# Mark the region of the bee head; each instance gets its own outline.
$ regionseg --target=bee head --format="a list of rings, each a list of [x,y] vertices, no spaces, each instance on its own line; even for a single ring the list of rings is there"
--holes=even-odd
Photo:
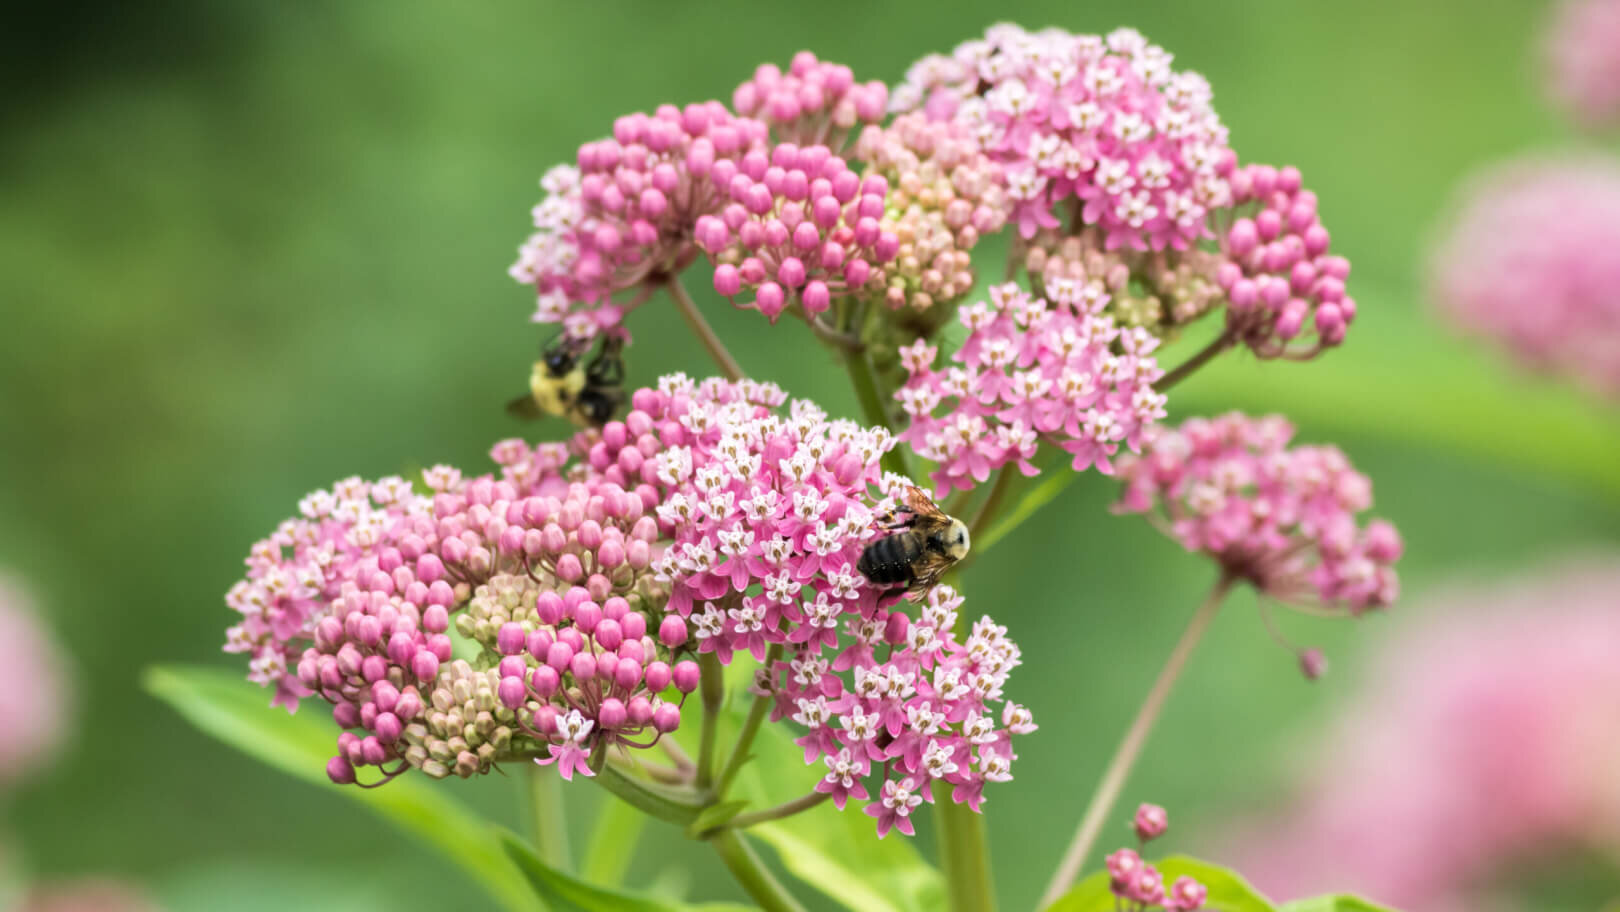
[[[965,523],[952,517],[949,525],[934,535],[935,543],[939,551],[952,560],[959,561],[969,552],[970,546],[969,532]]]

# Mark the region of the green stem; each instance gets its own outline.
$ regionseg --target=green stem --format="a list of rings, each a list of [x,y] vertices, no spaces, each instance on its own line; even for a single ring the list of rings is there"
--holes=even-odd
[[[893,432],[895,428],[889,416],[889,412],[879,388],[871,360],[866,354],[850,354],[845,359],[858,401],[868,424],[882,426]],[[898,444],[881,458],[883,466],[888,471],[911,477],[905,454]]]
[[[733,381],[744,379],[744,372],[702,315],[698,307],[677,278],[672,276],[666,283],[672,298],[691,329],[727,378]]]
[[[998,472],[989,494],[969,522],[970,540],[980,535],[995,517],[1010,487],[1016,472],[1008,467],[1003,467]]]
[[[951,798],[951,786],[943,781],[933,785],[941,864],[946,878],[950,912],[988,912],[996,907],[989,857],[989,846],[985,835],[983,818],[966,806],[957,804]]]
[[[749,758],[749,750],[761,725],[774,702],[774,697],[768,694],[756,694],[752,704],[726,764],[719,777],[714,789],[717,801],[724,797],[731,782]],[[774,664],[780,660],[783,651],[781,644],[772,644],[763,665],[766,674],[770,675]]]
[[[572,868],[571,856],[560,776],[552,769],[531,764],[528,773],[529,800],[533,821],[536,851],[541,860],[555,869],[567,871]]]
[[[1235,338],[1230,330],[1225,330],[1201,350],[1169,372],[1153,385],[1156,391],[1163,392],[1177,384],[1227,348],[1234,344]]]
[[[1235,580],[1224,572],[1195,613],[1159,674],[1126,734],[1118,746],[1086,809],[1072,841],[1039,904],[1039,908],[1045,908],[1063,896],[1078,877],[1100,833],[1104,821],[1111,812],[1169,694],[1194,649],[1214,619],[1222,602]]]
[[[709,840],[731,873],[752,899],[766,912],[805,912],[804,908],[773,875],[741,835],[733,830],[723,829],[716,832]]]
[[[811,792],[806,795],[764,810],[738,815],[725,823],[724,828],[743,829],[754,825],[795,815],[815,807],[831,797],[830,793]]]
[[[603,764],[594,779],[603,787],[637,809],[653,817],[683,826],[690,824],[696,817],[702,806],[689,791],[673,789],[628,777],[617,767],[611,764]]]
[[[713,781],[713,777],[720,711],[724,696],[723,671],[713,651],[700,655],[699,662],[701,670],[700,683],[701,702],[703,710],[695,784],[700,791],[707,789]]]
[[[580,873],[585,880],[606,886],[615,886],[621,883],[634,854],[635,847],[649,817],[625,801],[608,799],[601,802],[596,815],[596,821],[587,845]]]

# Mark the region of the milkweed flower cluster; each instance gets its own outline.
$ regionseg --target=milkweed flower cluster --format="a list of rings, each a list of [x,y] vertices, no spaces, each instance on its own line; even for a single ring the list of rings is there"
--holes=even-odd
[[[1055,281],[1046,289],[1052,300],[1036,298],[1011,283],[992,289],[988,300],[962,307],[958,315],[971,333],[947,366],[936,368],[937,349],[920,340],[900,352],[909,380],[895,395],[912,421],[900,437],[940,467],[931,476],[939,492],[971,487],[1009,464],[1028,476],[1038,472],[1032,461],[1043,439],[1069,453],[1076,472],[1094,466],[1107,473],[1120,446],[1139,447],[1153,423],[1165,416],[1165,397],[1151,386],[1163,375],[1152,354],[1159,340],[1141,328],[1122,329],[1101,312],[1110,298],[1102,284]]]
[[[509,274],[539,292],[535,322],[565,323],[573,334],[587,336],[619,324],[628,305],[614,304],[611,296],[665,274],[677,273],[692,261],[691,228],[700,215],[716,212],[724,205],[743,157],[766,148],[766,125],[760,121],[735,115],[714,101],[680,107],[664,104],[652,115],[634,113],[615,120],[612,136],[580,146],[576,165],[556,165],[540,181],[548,195],[532,210],[536,232],[523,244]]]
[[[1445,316],[1461,330],[1493,339],[1533,368],[1572,375],[1604,395],[1620,396],[1620,274],[1620,176],[1620,166],[1606,160],[1589,158],[1514,163],[1489,174],[1468,190],[1463,205],[1432,261],[1433,292]]]
[[[895,789],[916,790],[939,778],[954,785],[955,800],[978,807],[984,782],[1010,779],[1011,736],[1034,730],[1028,711],[1003,701],[1003,686],[1019,655],[1002,628],[983,618],[964,642],[952,633],[960,598],[938,589],[915,623],[854,569],[861,550],[882,532],[874,519],[893,511],[903,479],[880,474],[877,461],[895,443],[886,431],[829,419],[809,401],[791,402],[772,384],[693,380],[675,374],[633,394],[628,416],[565,446],[504,441],[491,451],[501,473],[469,479],[444,466],[423,473],[424,495],[402,479],[347,480],[303,500],[302,513],[252,550],[247,577],[227,597],[244,621],[229,632],[227,650],[252,653],[250,678],[276,689],[276,701],[292,707],[302,695],[319,694],[342,730],[328,773],[338,783],[356,782],[363,767],[377,767],[385,779],[415,767],[434,777],[477,775],[521,756],[557,766],[564,777],[595,775],[591,760],[611,748],[645,748],[680,727],[683,698],[698,686],[700,670],[692,654],[713,653],[724,664],[741,651],[768,662],[764,687],[778,711],[807,726],[807,761],[843,755],[852,778],[842,797],[868,797],[859,780],[883,765],[879,827],[909,830]],[[474,657],[454,657],[450,625],[481,649]]]
[[[1227,262],[1216,268],[1216,281],[1227,294],[1227,332],[1261,357],[1307,358],[1342,341],[1356,313],[1356,302],[1344,292],[1351,265],[1345,258],[1329,254],[1330,236],[1317,214],[1317,196],[1303,187],[1300,172],[1291,166],[1277,169],[1267,165],[1250,165],[1231,175],[1234,205],[1254,204],[1253,216],[1236,217],[1222,239]]]
[[[1104,311],[1123,327],[1142,327],[1164,338],[1172,337],[1177,327],[1190,323],[1224,303],[1226,294],[1217,283],[1218,270],[1227,260],[1218,253],[1196,248],[1180,251],[1155,251],[1144,254],[1105,250],[1095,228],[1086,228],[1075,234],[1062,234],[1053,230],[1040,231],[1025,250],[1024,265],[1037,291],[1042,294],[1055,283],[1060,289],[1071,283],[1081,287],[1092,286],[1091,294],[1108,296]]]
[[[895,261],[888,270],[884,301],[890,307],[926,311],[935,304],[953,301],[971,290],[975,281],[970,252],[981,238],[1004,228],[1010,203],[1001,166],[980,151],[966,128],[956,123],[931,121],[919,114],[899,115],[887,129],[871,124],[861,132],[853,154],[889,183],[885,223],[900,241]]]
[[[768,124],[774,140],[805,145],[825,145],[838,150],[859,125],[880,122],[888,110],[888,87],[880,81],[858,83],[848,66],[819,60],[812,52],[802,51],[794,56],[786,73],[770,62],[757,68],[753,78],[740,85],[732,94],[733,109],[741,115],[756,118]]]
[[[1110,890],[1123,910],[1130,912],[1145,912],[1159,908],[1167,912],[1195,912],[1203,907],[1208,895],[1206,886],[1193,877],[1183,875],[1167,886],[1163,875],[1154,865],[1144,860],[1137,849],[1122,848],[1106,856],[1105,863],[1110,882]],[[1168,819],[1163,807],[1144,803],[1138,809],[1133,823],[1140,847],[1168,831]]]
[[[1182,249],[1209,236],[1206,213],[1230,203],[1230,190],[1220,169],[1231,161],[1227,130],[1213,109],[1211,88],[1200,74],[1171,70],[1172,55],[1131,29],[1118,29],[1105,38],[1050,29],[1033,33],[1007,23],[989,28],[984,39],[965,42],[951,56],[933,55],[914,64],[893,96],[897,110],[923,109],[931,118],[953,120],[970,128],[984,150],[1004,165],[1021,236],[1060,225],[1055,212],[1062,201],[1074,199],[1079,221],[1101,228],[1107,249]]]
[[[1178,428],[1157,427],[1139,454],[1121,458],[1117,473],[1123,488],[1116,512],[1147,514],[1185,549],[1211,557],[1229,577],[1249,582],[1260,592],[1286,603],[1341,608],[1353,616],[1392,604],[1399,589],[1393,565],[1403,551],[1399,535],[1390,523],[1375,520],[1360,528],[1356,517],[1371,506],[1371,484],[1332,446],[1289,446],[1295,429],[1280,415],[1254,419],[1236,412],[1211,419],[1191,418]]]
[[[1275,815],[1250,820],[1221,841],[1238,846],[1231,859],[1272,895],[1289,898],[1349,885],[1393,907],[1444,912],[1544,906],[1502,895],[1503,873],[1531,862],[1543,869],[1560,858],[1601,856],[1620,841],[1620,800],[1610,760],[1620,748],[1620,616],[1615,609],[1620,577],[1614,555],[1566,560],[1504,584],[1458,586],[1409,614],[1363,676],[1368,685],[1297,769],[1309,771]]]
[[[826,147],[780,143],[766,153],[758,150],[743,157],[736,171],[717,165],[717,175],[727,175],[727,201],[717,215],[703,215],[696,220],[694,234],[697,245],[717,263],[712,282],[717,293],[732,300],[747,292],[754,300],[738,305],[763,312],[773,323],[788,304],[799,303],[810,318],[829,310],[834,299],[883,283],[882,265],[893,259],[899,248],[898,236],[883,226],[887,181],[880,176],[861,177]]]
[[[0,730],[6,734],[0,740],[0,792],[42,769],[57,751],[66,733],[70,701],[69,684],[61,651],[35,613],[30,599],[15,581],[0,576]]]
[[[1604,128],[1620,124],[1620,3],[1615,0],[1564,0],[1557,5],[1545,39],[1545,50],[1549,93],[1557,104],[1576,120],[1587,127]]]

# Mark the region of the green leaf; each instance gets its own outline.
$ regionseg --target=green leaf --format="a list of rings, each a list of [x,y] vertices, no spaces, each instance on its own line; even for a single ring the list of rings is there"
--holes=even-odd
[[[1353,895],[1339,894],[1298,900],[1284,904],[1279,908],[1279,912],[1398,912],[1392,907],[1385,906]]]
[[[604,793],[597,802],[593,827],[580,864],[580,874],[585,880],[607,886],[615,886],[621,882],[633,856],[635,847],[650,818],[616,796]]]
[[[688,904],[649,895],[616,890],[597,886],[548,866],[537,857],[528,845],[514,835],[503,831],[498,834],[500,848],[526,878],[536,894],[544,898],[554,912],[746,912],[753,907],[727,903]]]
[[[168,704],[199,729],[274,768],[362,804],[437,849],[459,865],[506,909],[516,912],[537,912],[548,908],[536,899],[502,849],[493,828],[460,804],[418,777],[405,776],[377,790],[334,786],[325,775],[325,766],[335,749],[335,736],[328,721],[306,712],[295,716],[268,706],[265,691],[244,681],[237,672],[216,668],[163,666],[149,668],[142,677],[145,690]]]
[[[1278,912],[1277,908],[1239,875],[1223,867],[1184,856],[1172,856],[1155,863],[1162,875],[1167,889],[1181,876],[1192,876],[1209,890],[1205,908],[1217,912]],[[1109,875],[1104,870],[1088,877],[1048,908],[1046,912],[1115,912],[1117,905],[1109,885]]]
[[[732,800],[709,806],[701,811],[688,827],[686,831],[689,838],[702,839],[705,834],[729,821],[751,803],[746,800]]]
[[[1046,470],[1047,476],[1035,487],[1027,490],[1008,513],[994,523],[974,546],[981,556],[993,546],[1036,512],[1054,499],[1082,474],[1071,470],[1066,464]]]

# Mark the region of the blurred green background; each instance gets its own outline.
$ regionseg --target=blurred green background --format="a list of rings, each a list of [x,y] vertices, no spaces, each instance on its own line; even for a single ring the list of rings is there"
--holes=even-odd
[[[27,578],[77,667],[79,734],[67,754],[4,809],[26,866],[45,877],[110,872],[145,882],[171,908],[421,909],[467,907],[464,875],[334,792],[292,781],[206,738],[138,689],[139,669],[155,661],[238,663],[218,650],[231,615],[221,601],[247,550],[310,490],[352,473],[376,476],[442,460],[479,470],[494,439],[535,431],[504,416],[542,333],[526,324],[533,297],[505,276],[545,169],[628,111],[728,95],[758,65],[806,48],[891,84],[921,54],[948,49],[993,21],[985,6],[936,3],[516,4],[171,2],[147,8],[75,0],[5,29],[0,127],[0,430],[0,564]],[[1545,8],[1517,1],[1270,3],[1005,3],[993,18],[1093,32],[1129,23],[1209,78],[1241,158],[1299,165],[1354,273],[1361,314],[1345,348],[1307,366],[1229,356],[1172,395],[1175,413],[1285,409],[1308,440],[1338,442],[1374,480],[1379,510],[1404,530],[1406,607],[1356,623],[1284,622],[1294,638],[1328,647],[1334,674],[1310,686],[1263,633],[1248,595],[1237,598],[1198,653],[1125,797],[1168,804],[1178,823],[1171,847],[1220,858],[1220,845],[1198,843],[1225,814],[1272,800],[1298,746],[1355,687],[1358,655],[1444,579],[1507,573],[1573,547],[1620,540],[1620,421],[1613,410],[1457,341],[1433,321],[1422,300],[1421,259],[1460,178],[1500,157],[1573,142],[1539,98],[1533,45]],[[1111,483],[1088,476],[974,568],[965,582],[974,610],[994,613],[1026,651],[1009,696],[1032,707],[1043,728],[1023,743],[1014,783],[992,789],[987,811],[1005,907],[1028,908],[1040,891],[1109,752],[1211,572],[1137,521],[1110,517]],[[857,413],[842,371],[807,335],[709,300],[712,320],[748,368],[844,415]],[[672,369],[707,374],[710,365],[668,305],[637,313],[630,379],[643,384]],[[719,865],[656,823],[637,854],[638,877],[676,870],[703,897],[732,895]],[[516,826],[520,782],[491,777],[443,787]],[[582,816],[598,796],[589,787],[571,790]]]

